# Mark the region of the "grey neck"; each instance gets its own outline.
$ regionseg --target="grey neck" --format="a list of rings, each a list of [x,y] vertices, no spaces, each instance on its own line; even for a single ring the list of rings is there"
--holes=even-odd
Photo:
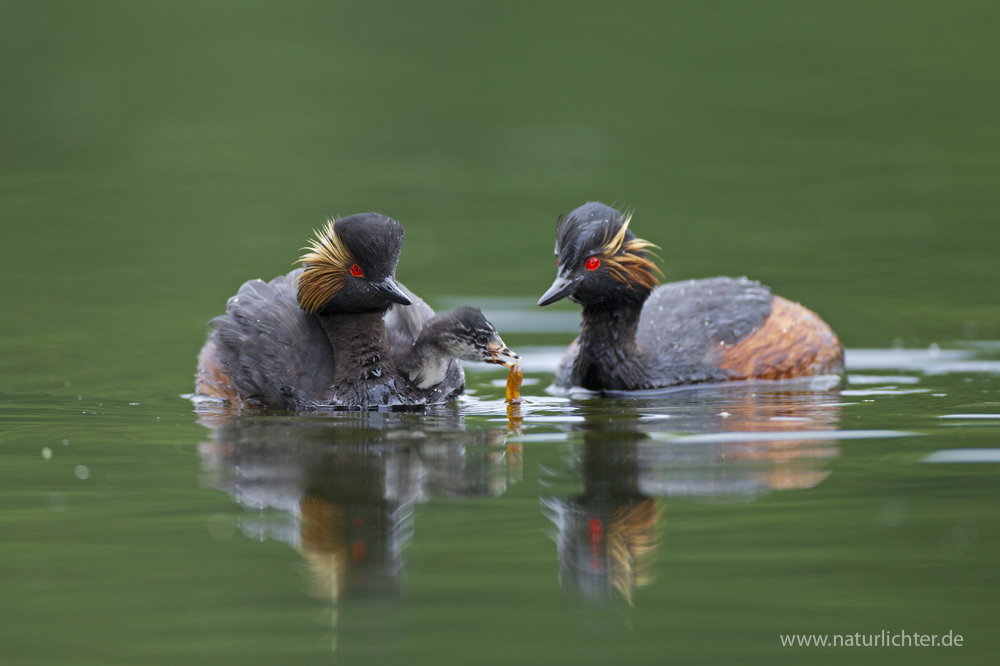
[[[399,374],[388,349],[384,312],[356,314],[319,315],[318,318],[333,350],[334,360],[334,383],[326,397],[328,404],[359,408],[370,408],[382,405],[406,404],[405,382],[400,381]]]
[[[574,374],[580,386],[592,390],[608,389],[623,390],[643,384],[647,374],[642,351],[636,344],[636,334],[642,309],[642,302],[629,302],[613,309],[585,307],[583,313],[578,355],[576,359]]]

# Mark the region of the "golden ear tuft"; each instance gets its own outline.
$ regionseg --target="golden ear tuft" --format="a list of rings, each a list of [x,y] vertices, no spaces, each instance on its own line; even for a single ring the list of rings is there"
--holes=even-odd
[[[304,263],[304,270],[298,280],[298,301],[301,308],[305,311],[313,314],[319,311],[326,302],[346,283],[348,267],[353,263],[353,258],[335,231],[335,221],[328,221],[324,228],[315,231],[316,238],[309,241],[309,247],[301,249],[309,251],[295,263]]]
[[[621,250],[632,215],[632,211],[625,211],[624,219],[619,230],[611,239],[606,242],[602,253],[606,256],[614,256]]]
[[[343,588],[348,568],[348,545],[346,541],[346,520],[343,508],[332,504],[313,496],[306,496],[300,502],[300,542],[314,596],[330,599],[336,602]]]
[[[620,230],[605,243],[601,254],[605,264],[614,278],[625,284],[636,283],[651,291],[658,283],[653,271],[662,276],[662,272],[648,256],[639,256],[638,252],[658,258],[650,249],[659,247],[643,239],[635,238],[625,241],[626,234],[632,215],[632,211],[626,211]]]

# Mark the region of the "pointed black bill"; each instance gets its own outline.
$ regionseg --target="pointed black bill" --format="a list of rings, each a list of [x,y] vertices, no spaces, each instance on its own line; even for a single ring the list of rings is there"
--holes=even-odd
[[[545,306],[555,302],[564,298],[572,292],[575,282],[561,275],[556,278],[552,285],[539,300],[537,306]]]
[[[392,278],[387,278],[380,282],[371,282],[371,285],[392,302],[406,306],[411,304],[410,299],[400,290],[398,286]]]

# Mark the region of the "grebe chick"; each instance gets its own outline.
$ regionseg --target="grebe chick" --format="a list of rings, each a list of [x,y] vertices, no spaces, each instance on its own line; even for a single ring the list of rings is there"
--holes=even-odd
[[[385,406],[422,405],[450,400],[464,390],[464,374],[457,360],[448,365],[441,383],[424,388],[416,386],[397,368],[396,358],[404,359],[426,323],[433,320],[433,310],[394,279],[404,236],[402,225],[386,216],[370,213],[329,222],[300,261],[305,266],[266,283],[260,280],[247,281],[227,303],[226,314],[211,320],[213,331],[200,353],[196,381],[196,396],[222,399],[234,406],[300,411],[328,406],[351,409],[373,409]]]
[[[758,282],[723,277],[659,285],[653,271],[660,272],[648,256],[652,244],[635,236],[628,228],[631,216],[599,203],[590,202],[573,211],[558,223],[555,250],[559,270],[555,282],[537,303],[541,307],[567,297],[583,306],[581,332],[562,357],[553,385],[565,388],[577,386],[592,390],[639,390],[727,380],[780,379],[826,374],[840,374],[843,370],[843,346],[828,325],[810,310],[773,294]]]
[[[493,325],[476,309],[464,307],[433,317],[425,323],[414,343],[407,353],[396,355],[397,368],[419,389],[428,389],[443,382],[453,359],[494,364],[510,367],[513,363],[504,359],[516,360],[521,358],[506,346]]]

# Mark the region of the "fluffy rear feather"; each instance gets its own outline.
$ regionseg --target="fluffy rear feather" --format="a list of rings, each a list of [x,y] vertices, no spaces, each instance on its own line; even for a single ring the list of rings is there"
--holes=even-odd
[[[227,303],[226,314],[213,319],[209,325],[215,329],[212,338],[216,345],[216,357],[228,372],[234,386],[239,387],[240,398],[248,403],[258,402],[268,405],[282,404],[287,409],[300,409],[308,405],[307,396],[320,396],[332,382],[333,355],[319,322],[300,308],[297,299],[297,279],[303,269],[297,269],[268,283],[258,280],[247,281]]]

